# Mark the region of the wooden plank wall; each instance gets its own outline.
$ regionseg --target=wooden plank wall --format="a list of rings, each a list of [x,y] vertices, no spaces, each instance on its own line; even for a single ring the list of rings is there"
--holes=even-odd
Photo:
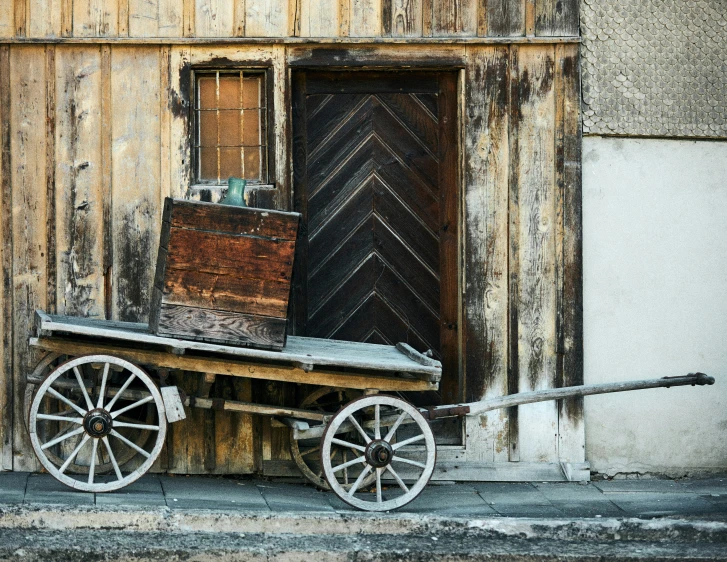
[[[2,282],[0,325],[0,469],[37,470],[24,427],[24,378],[38,356],[26,346],[34,308],[82,316],[138,321],[147,320],[162,201],[167,196],[184,197],[191,180],[189,122],[191,67],[214,60],[242,64],[256,62],[272,67],[273,139],[270,179],[278,188],[253,196],[260,206],[290,208],[290,66],[325,64],[390,67],[426,65],[460,69],[462,175],[460,180],[461,252],[460,368],[467,402],[519,391],[582,383],[582,337],[579,73],[577,44],[561,41],[578,35],[578,1],[574,0],[9,0],[0,3],[0,210]],[[263,469],[288,474],[287,431],[271,426],[270,420],[194,409],[186,422],[173,425],[156,469],[184,473],[243,473]],[[583,460],[582,398],[494,412],[466,421],[466,460],[485,462]],[[281,403],[295,401],[290,384],[219,381],[213,391],[223,397]],[[197,389],[197,374],[173,374],[189,393]],[[256,42],[230,44],[226,39],[252,37]],[[420,45],[404,45],[403,39],[424,42]],[[351,44],[366,38],[364,48]]]
[[[279,188],[267,203],[285,209],[290,202],[287,101],[290,97],[287,66],[330,54],[329,50],[279,45],[198,46],[50,45],[0,45],[0,124],[2,155],[0,165],[3,293],[0,297],[3,346],[0,350],[3,469],[36,470],[23,423],[24,377],[38,357],[26,344],[35,307],[72,315],[147,321],[163,196],[184,196],[190,179],[188,121],[190,66],[216,59],[244,62],[262,61],[273,66],[274,140],[273,180]],[[582,383],[582,349],[580,257],[580,169],[578,45],[574,44],[510,45],[380,46],[365,53],[370,60],[442,61],[460,66],[463,145],[462,214],[462,367],[467,402],[524,390]],[[286,431],[271,427],[269,421],[221,412],[193,410],[188,421],[173,425],[159,469],[177,472],[246,472],[289,460]],[[582,401],[574,400],[493,412],[468,421],[467,458],[485,462],[583,460]],[[220,396],[283,402],[295,399],[286,385],[223,381],[215,386]],[[188,392],[196,390],[197,375],[177,375]],[[353,60],[359,51],[351,47],[335,56]]]
[[[465,37],[578,36],[578,3],[574,0],[223,0],[4,0],[0,5],[0,38],[117,37],[147,38],[154,37],[329,37]]]

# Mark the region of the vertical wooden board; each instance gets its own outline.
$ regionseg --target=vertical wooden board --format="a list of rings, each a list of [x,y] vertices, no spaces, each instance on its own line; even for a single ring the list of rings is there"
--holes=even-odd
[[[101,154],[101,56],[98,47],[66,46],[57,48],[56,63],[56,143],[55,161],[56,171],[56,259],[57,267],[56,300],[58,313],[86,317],[104,317],[103,248],[103,206]]]
[[[191,173],[191,149],[189,125],[190,115],[191,73],[190,50],[185,47],[171,47],[169,62],[169,93],[162,103],[166,102],[170,121],[169,164],[169,186],[161,185],[162,192],[172,197],[180,198],[184,196],[192,180]]]
[[[556,341],[555,234],[556,230],[554,168],[554,48],[550,45],[537,46],[524,46],[519,48],[517,80],[518,106],[512,110],[518,114],[518,198],[519,228],[517,233],[518,273],[519,280],[514,302],[517,307],[517,332],[519,391],[527,391],[554,387],[556,380]],[[557,460],[557,407],[553,401],[519,407],[519,447],[521,460],[540,462],[553,462]]]
[[[564,386],[583,385],[583,288],[582,265],[582,202],[581,169],[580,90],[580,76],[577,45],[558,45],[556,49],[556,89],[558,108],[556,126],[556,172],[560,229],[559,282],[558,286],[560,305],[558,310],[560,319],[558,332],[559,360],[559,385]],[[582,397],[559,401],[559,457],[562,462],[583,462],[585,458],[585,439]]]
[[[245,3],[245,35],[249,37],[283,37],[289,34],[289,17],[290,13],[288,1],[280,0],[258,0]],[[288,0],[292,2],[296,0]]]
[[[15,36],[14,3],[9,1],[0,2],[0,38],[10,38]]]
[[[28,346],[28,336],[31,332],[34,309],[45,309],[47,292],[46,263],[47,240],[46,225],[46,75],[45,47],[41,46],[17,46],[11,50],[10,61],[11,113],[10,117],[12,177],[13,281],[13,321],[14,325],[13,344],[13,396],[14,470],[36,470],[38,465],[33,454],[24,426],[24,404],[25,378],[38,356]]]
[[[423,11],[423,0],[385,0],[383,4],[382,17],[384,29],[384,35],[394,37],[418,37],[422,36]]]
[[[163,45],[160,49],[160,166],[160,201],[164,201],[165,197],[171,197],[171,146],[172,142],[171,131],[172,114],[170,101],[171,97],[171,47]]]
[[[111,211],[113,248],[113,269],[112,309],[114,320],[145,322],[148,318],[154,269],[149,265],[156,262],[161,209],[159,176],[160,172],[160,55],[158,47],[113,47],[111,66],[112,143],[111,147],[112,175],[112,207]]]
[[[465,401],[469,402],[506,395],[508,391],[507,371],[508,333],[508,179],[509,172],[508,101],[508,48],[504,46],[490,47],[470,46],[467,51],[464,129],[465,133],[464,238],[464,319],[463,350],[465,374]],[[496,410],[468,423],[468,449],[479,450],[479,460],[490,462],[508,460],[507,410]]]
[[[300,0],[300,36],[305,37],[335,37],[339,35],[339,0]]]
[[[30,0],[27,2],[28,12],[26,15],[27,21],[27,37],[40,38],[57,37],[61,36],[62,19],[63,9],[65,4],[65,0]]]
[[[55,140],[56,118],[56,91],[55,84],[56,46],[49,43],[46,47],[46,122],[46,200],[47,204],[46,215],[47,249],[46,254],[47,276],[46,292],[47,296],[46,310],[52,313],[56,313],[56,290],[57,278],[56,255],[56,226],[55,203],[56,188],[55,183]]]
[[[0,458],[0,470],[13,470],[13,408],[12,404],[13,390],[12,349],[13,327],[13,279],[12,275],[13,251],[12,212],[12,195],[10,149],[11,144],[10,129],[10,47],[3,44],[0,48],[0,231],[2,238],[0,244],[0,262],[2,270],[2,292],[0,292]]]
[[[103,258],[104,294],[104,317],[108,320],[112,318],[112,312],[113,246],[113,227],[111,218],[112,206],[112,165],[111,161],[112,137],[111,75],[111,47],[103,44],[100,48],[101,90],[101,133],[100,137],[102,213],[103,233]]]
[[[382,12],[381,0],[350,0],[350,23],[349,36],[354,37],[377,37],[382,35]]]
[[[134,37],[182,37],[183,0],[129,0],[129,36]]]
[[[273,139],[274,147],[269,165],[271,179],[276,184],[278,201],[275,207],[281,210],[290,210],[292,206],[288,151],[289,147],[290,115],[289,108],[291,107],[290,98],[287,62],[287,48],[283,45],[273,46],[273,82],[272,87],[267,90],[272,92],[273,114],[271,126],[273,131]]]
[[[234,0],[196,0],[195,9],[195,37],[230,37],[234,36],[235,23],[234,16]]]
[[[74,37],[114,36],[118,33],[119,0],[74,0],[73,7],[73,33]]]
[[[549,36],[553,37],[562,36],[579,36],[579,4],[578,0],[535,0],[535,11],[534,34],[538,36]]]
[[[159,32],[160,0],[128,0],[128,26],[129,36],[134,37],[151,37],[158,36]]]
[[[215,416],[215,432],[214,439],[216,444],[215,451],[216,455],[214,471],[219,474],[248,474],[253,472],[255,467],[254,458],[255,449],[254,436],[254,425],[255,421],[253,415],[234,412],[216,411]],[[218,377],[215,395],[221,398],[248,402],[252,402],[252,387],[250,379],[241,379],[233,377]]]
[[[480,9],[486,11],[486,17],[480,18],[483,25],[480,29],[480,35],[494,37],[523,36],[525,33],[525,0],[487,0]]]
[[[197,474],[205,472],[205,435],[206,429],[205,418],[215,413],[198,408],[185,408],[186,419],[170,425],[167,440],[168,462],[168,472],[179,474]],[[183,372],[175,375],[173,382],[189,395],[193,396],[197,393],[198,373]]]
[[[478,4],[477,0],[432,0],[432,35],[436,37],[457,36],[475,36],[477,32],[478,17],[477,16],[477,8]]]

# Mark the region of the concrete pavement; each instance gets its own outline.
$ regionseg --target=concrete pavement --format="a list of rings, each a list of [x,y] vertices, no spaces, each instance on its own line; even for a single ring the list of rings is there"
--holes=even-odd
[[[74,492],[45,474],[0,473],[0,560],[213,560],[307,560],[315,554],[315,560],[424,560],[433,558],[451,560],[727,560],[727,475],[705,479],[659,480],[617,480],[587,483],[465,483],[428,486],[417,500],[394,513],[372,514],[353,510],[333,495],[308,486],[248,478],[194,477],[146,475],[138,482],[118,492],[103,494]]]

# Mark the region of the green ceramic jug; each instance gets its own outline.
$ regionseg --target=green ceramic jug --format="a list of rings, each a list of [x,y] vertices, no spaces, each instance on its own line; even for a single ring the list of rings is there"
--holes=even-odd
[[[227,193],[223,200],[219,203],[226,205],[231,205],[245,207],[246,205],[244,198],[244,193],[246,185],[246,180],[234,177],[228,177],[228,188]]]

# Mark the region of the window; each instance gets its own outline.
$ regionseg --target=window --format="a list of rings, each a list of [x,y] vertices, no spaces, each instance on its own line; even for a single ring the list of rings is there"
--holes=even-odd
[[[228,176],[243,177],[250,183],[267,183],[267,121],[265,77],[264,71],[203,71],[196,74],[194,159],[195,165],[195,183],[207,185],[226,185]]]

